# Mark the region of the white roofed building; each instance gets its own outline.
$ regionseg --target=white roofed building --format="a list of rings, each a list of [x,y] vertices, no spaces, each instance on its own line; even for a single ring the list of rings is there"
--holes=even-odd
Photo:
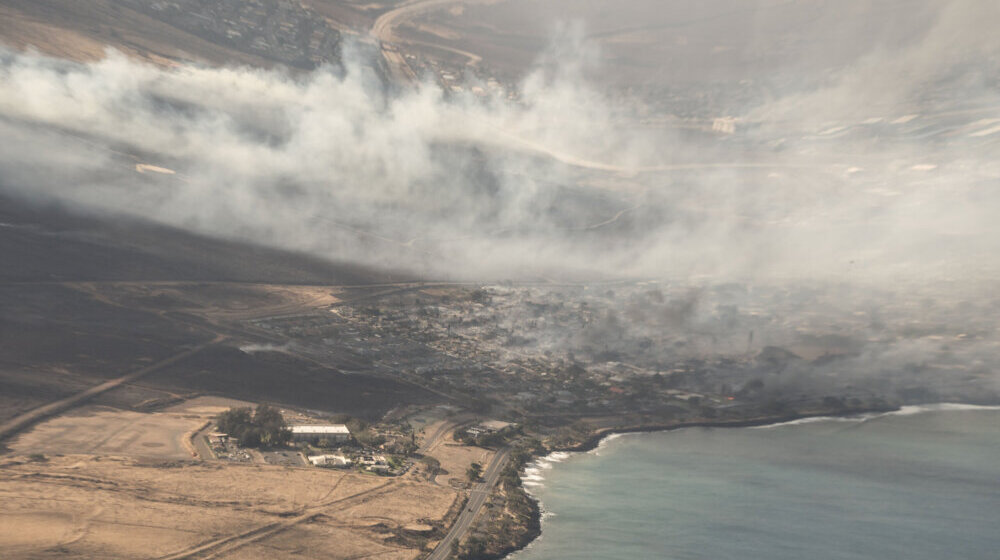
[[[327,454],[325,455],[308,456],[307,458],[309,462],[315,466],[347,467],[351,465],[351,460],[342,455]]]
[[[350,432],[346,425],[340,424],[332,425],[294,425],[289,428],[291,432],[293,441],[310,441],[314,442],[325,439],[331,442],[341,442],[348,441],[351,437]]]

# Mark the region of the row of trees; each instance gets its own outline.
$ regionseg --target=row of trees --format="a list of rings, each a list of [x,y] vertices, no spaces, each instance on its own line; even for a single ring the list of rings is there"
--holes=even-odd
[[[523,434],[522,428],[519,426],[515,427],[509,427],[500,431],[476,434],[471,433],[468,430],[456,431],[454,437],[459,441],[466,445],[490,448],[497,448],[506,444],[511,440]]]
[[[249,407],[236,407],[220,414],[216,421],[220,430],[239,440],[241,447],[271,447],[287,444],[291,438],[291,433],[280,411],[273,407],[263,404],[254,411]]]

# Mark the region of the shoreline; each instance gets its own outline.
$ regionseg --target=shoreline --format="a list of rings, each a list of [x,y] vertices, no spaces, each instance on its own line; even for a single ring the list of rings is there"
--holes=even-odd
[[[1000,411],[1000,403],[981,403],[936,402],[913,405],[894,405],[836,412],[831,411],[802,413],[722,421],[699,421],[641,425],[600,429],[578,444],[546,449],[546,453],[533,455],[534,459],[545,458],[557,453],[586,453],[598,448],[603,441],[612,436],[621,434],[665,432],[688,428],[751,428],[784,425],[802,420],[817,419],[829,419],[833,421],[846,418],[857,418],[859,422],[889,416],[904,416],[934,412]],[[537,529],[534,536],[519,543],[517,547],[496,558],[507,560],[513,560],[513,555],[527,548],[543,534],[541,524],[544,514],[539,506],[541,502],[521,487],[535,505],[535,517],[530,521]]]
[[[775,425],[815,418],[848,418],[874,414],[887,414],[904,412],[906,408],[914,407],[916,413],[935,410],[948,411],[987,409],[1000,409],[1000,404],[946,403],[940,402],[915,405],[889,405],[881,407],[871,407],[848,410],[817,410],[810,412],[748,418],[737,420],[704,420],[684,422],[639,425],[598,429],[579,444],[546,449],[545,455],[534,455],[533,458],[540,458],[556,453],[584,453],[594,450],[608,437],[619,434],[664,432],[690,428],[749,428]],[[541,524],[543,515],[538,500],[522,487],[522,490],[534,504],[533,517],[529,523],[537,529],[531,532],[531,536],[499,557],[507,560],[514,554],[523,550],[542,535]]]
[[[825,417],[836,418],[852,417],[867,414],[888,413],[900,411],[903,406],[886,406],[837,412],[829,411],[759,417],[737,420],[727,420],[715,421],[711,420],[657,424],[640,425],[599,429],[579,444],[548,449],[548,453],[561,452],[587,452],[597,448],[604,439],[610,436],[618,434],[663,432],[691,428],[740,428],[757,427],[778,424],[812,418],[821,418]]]
[[[523,485],[524,465],[556,453],[584,453],[597,449],[605,439],[620,434],[665,432],[691,428],[753,428],[779,425],[803,420],[829,418],[834,419],[857,418],[861,421],[883,415],[944,411],[981,410],[985,409],[1000,410],[1000,403],[970,403],[938,402],[913,405],[887,404],[883,406],[860,407],[855,409],[817,409],[795,413],[722,420],[704,420],[642,424],[597,429],[580,442],[570,445],[545,447],[544,451],[530,453],[530,462],[522,464],[518,473],[518,490],[531,504],[530,516],[523,525],[524,531],[521,539],[499,551],[473,557],[477,560],[510,560],[513,555],[525,549],[542,535],[543,512],[539,501]]]
[[[739,420],[710,420],[640,425],[598,429],[581,442],[576,445],[547,448],[544,455],[533,455],[533,459],[541,458],[554,453],[584,453],[594,450],[608,437],[620,434],[665,432],[689,428],[746,428],[773,425],[805,419],[826,417],[839,418],[858,416],[868,414],[881,414],[901,411],[903,406],[874,407],[845,411],[821,411],[750,418]],[[539,505],[539,500],[530,494],[522,485],[521,490],[534,505],[532,509],[532,517],[528,522],[530,527],[526,538],[501,555],[489,557],[509,560],[515,554],[525,549],[542,535],[541,525],[543,514]]]

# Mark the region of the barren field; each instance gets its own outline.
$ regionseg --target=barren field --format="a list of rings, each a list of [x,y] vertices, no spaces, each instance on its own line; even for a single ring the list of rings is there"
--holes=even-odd
[[[252,403],[219,398],[201,397],[177,405],[162,412],[142,413],[98,405],[92,405],[78,408],[41,423],[29,432],[8,443],[8,447],[16,454],[75,454],[120,455],[167,459],[190,459],[192,455],[185,438],[223,411],[233,406],[248,406]]]
[[[22,456],[6,458],[0,465],[0,547],[9,557],[174,558],[354,558],[358,557],[415,558],[429,535],[414,544],[410,528],[424,524],[437,527],[457,499],[455,490],[405,479],[392,479],[321,469],[151,461],[120,457],[68,455],[33,461]]]
[[[192,456],[183,442],[184,434],[199,427],[210,419],[209,415],[177,413],[159,413],[145,414],[99,406],[86,406],[50,419],[8,444],[13,451],[20,454],[41,453],[50,454],[54,453],[119,454],[139,457],[143,456],[176,459],[188,459]]]
[[[458,491],[409,476],[388,478],[334,470],[192,461],[185,437],[226,407],[250,404],[229,397],[379,418],[389,409],[438,397],[396,380],[340,373],[335,367],[277,352],[244,352],[240,347],[286,342],[247,323],[254,317],[312,313],[338,303],[339,286],[378,282],[359,268],[344,268],[281,252],[205,240],[155,227],[113,225],[0,198],[0,220],[13,226],[0,228],[0,254],[19,265],[1,270],[0,278],[0,420],[6,421],[136,372],[150,371],[45,418],[2,443],[10,449],[0,459],[0,558],[355,558],[360,557],[411,558],[444,534],[446,514],[460,503]]]
[[[279,315],[299,313],[332,305],[340,301],[334,293],[340,289],[323,286],[255,284],[235,285],[226,283],[192,282],[105,282],[101,283],[78,283],[73,286],[101,301],[113,302],[119,305],[161,311],[194,313],[216,320],[227,320],[234,321]]]
[[[488,450],[476,447],[470,447],[453,441],[450,432],[445,435],[435,444],[430,447],[426,454],[435,457],[440,463],[441,472],[435,477],[434,482],[440,485],[461,485],[467,482],[466,470],[474,461],[485,467],[489,462],[494,453]]]

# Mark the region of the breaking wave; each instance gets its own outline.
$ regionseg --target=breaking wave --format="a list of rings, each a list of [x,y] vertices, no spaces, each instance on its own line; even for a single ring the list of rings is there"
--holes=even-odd
[[[1000,410],[1000,406],[980,405],[975,405],[959,403],[932,403],[934,404],[914,405],[904,406],[894,411],[878,413],[869,413],[846,416],[820,416],[803,418],[790,421],[753,427],[752,429],[766,429],[823,422],[834,422],[859,423],[882,418],[896,416],[907,416],[931,412],[954,411],[993,411]]]

